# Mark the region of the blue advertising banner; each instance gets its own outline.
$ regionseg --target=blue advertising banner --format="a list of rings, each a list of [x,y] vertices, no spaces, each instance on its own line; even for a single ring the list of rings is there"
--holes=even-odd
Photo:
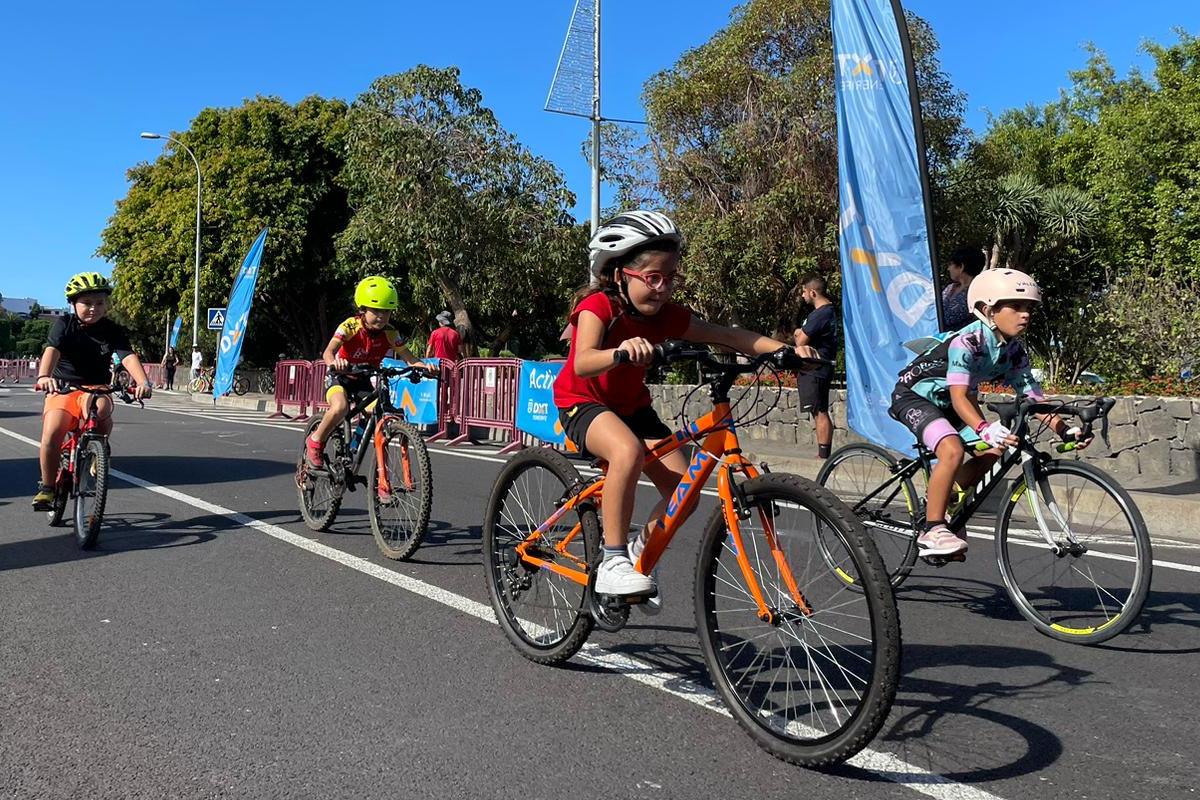
[[[563,366],[561,362],[541,362],[523,361],[521,368],[517,397],[516,426],[519,430],[553,444],[564,444],[565,437],[558,419],[558,413],[553,401],[553,385]]]
[[[388,381],[392,404],[404,411],[405,417],[413,425],[435,425],[438,420],[438,392],[439,382],[436,377],[424,378],[415,384],[407,378],[394,378]],[[387,358],[381,363],[385,366],[401,368],[405,366],[405,362],[395,359]],[[437,365],[439,358],[424,359],[424,363]]]
[[[939,323],[933,264],[923,138],[916,117],[916,90],[903,15],[896,0],[832,0],[831,14],[834,38],[840,197],[840,252],[843,280],[843,327],[845,331],[849,426],[866,438],[903,452],[911,449],[913,438],[887,411],[898,374],[911,358],[903,343],[938,332]]]
[[[259,271],[259,266],[268,229],[264,228],[254,242],[246,256],[234,282],[219,342],[213,392],[214,398],[229,393],[235,370],[238,364]]]
[[[182,324],[182,316],[177,316],[172,329],[169,343],[169,347],[175,347]]]

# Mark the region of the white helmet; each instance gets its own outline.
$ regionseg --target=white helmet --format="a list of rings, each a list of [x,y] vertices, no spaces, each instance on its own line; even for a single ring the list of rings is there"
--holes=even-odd
[[[1019,271],[1010,269],[987,269],[971,280],[968,290],[968,304],[973,314],[994,330],[994,325],[980,306],[991,308],[1001,301],[1026,300],[1040,303],[1042,298],[1039,287],[1031,276]]]
[[[661,240],[679,243],[683,237],[673,221],[663,214],[653,211],[635,210],[623,213],[603,223],[589,242],[590,263],[593,275],[599,275],[605,264],[648,242]]]

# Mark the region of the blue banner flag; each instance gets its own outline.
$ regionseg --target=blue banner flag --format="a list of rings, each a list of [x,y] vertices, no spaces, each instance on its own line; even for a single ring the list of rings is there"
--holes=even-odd
[[[235,280],[228,304],[226,317],[219,341],[213,391],[214,398],[228,393],[232,385],[234,372],[238,364],[259,271],[259,266],[268,229],[264,228],[254,242],[246,256]]]
[[[178,337],[182,324],[182,316],[177,316],[172,328],[169,344],[169,347],[174,348],[176,345]]]
[[[389,384],[389,390],[392,404],[403,411],[407,421],[417,426],[436,425],[438,420],[438,411],[439,381],[431,372],[431,377],[423,377],[415,384],[407,377],[391,378]],[[399,368],[406,366],[404,361],[388,358],[382,361],[383,366]],[[435,365],[439,363],[439,358],[424,359],[424,363]]]
[[[907,430],[887,414],[898,374],[911,358],[903,342],[937,333],[939,325],[926,164],[910,48],[899,0],[832,0],[831,15],[834,40],[840,200],[840,255],[843,277],[843,327],[845,331],[849,426],[865,438],[906,453],[914,442]]]
[[[558,418],[558,412],[553,400],[553,385],[563,366],[563,362],[543,362],[523,361],[520,373],[515,424],[519,430],[553,444],[564,444],[565,436]]]

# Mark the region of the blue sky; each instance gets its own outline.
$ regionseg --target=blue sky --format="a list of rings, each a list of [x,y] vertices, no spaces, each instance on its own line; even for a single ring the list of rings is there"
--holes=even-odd
[[[92,257],[114,203],[127,191],[126,169],[161,153],[161,142],[140,140],[139,131],[182,131],[202,107],[235,105],[257,94],[278,95],[291,102],[311,94],[352,99],[375,78],[423,63],[460,66],[464,83],[478,87],[503,124],[529,148],[559,165],[579,199],[578,216],[587,217],[589,170],[579,151],[588,123],[541,111],[575,0],[524,0],[520,2],[365,0],[356,3],[262,2],[63,2],[9,5],[0,43],[0,292],[61,306],[61,289],[70,275],[86,268],[109,272],[109,264]],[[1200,4],[1194,0],[1076,0],[969,3],[948,0],[911,0],[905,5],[931,22],[941,41],[943,66],[969,101],[968,124],[984,128],[985,112],[1050,100],[1067,81],[1067,71],[1083,64],[1082,42],[1090,39],[1108,53],[1119,73],[1147,61],[1136,52],[1141,40],[1174,41],[1173,26],[1200,34]],[[643,81],[724,26],[734,4],[723,0],[604,0],[604,114],[615,117],[641,117],[639,98]]]

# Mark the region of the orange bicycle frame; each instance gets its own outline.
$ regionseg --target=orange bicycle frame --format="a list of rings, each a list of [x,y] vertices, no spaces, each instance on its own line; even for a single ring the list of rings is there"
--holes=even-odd
[[[734,472],[740,472],[748,479],[758,477],[759,471],[742,453],[728,402],[719,402],[710,412],[681,430],[657,442],[647,450],[646,464],[654,463],[690,442],[698,442],[700,446],[671,495],[663,517],[655,521],[636,567],[640,573],[649,574],[695,505],[708,478],[719,465],[717,491],[736,558],[761,619],[771,621],[772,615],[742,545],[738,502],[735,495]],[[567,536],[554,544],[556,553],[574,566],[541,558],[529,552],[534,543],[567,514],[585,503],[601,504],[604,479],[603,475],[571,496],[515,549],[523,561],[554,572],[586,586],[589,578],[588,565],[581,559],[567,552],[567,546],[581,534],[582,526],[577,522]],[[768,545],[790,594],[803,613],[810,613],[775,535],[773,521],[759,511]]]

